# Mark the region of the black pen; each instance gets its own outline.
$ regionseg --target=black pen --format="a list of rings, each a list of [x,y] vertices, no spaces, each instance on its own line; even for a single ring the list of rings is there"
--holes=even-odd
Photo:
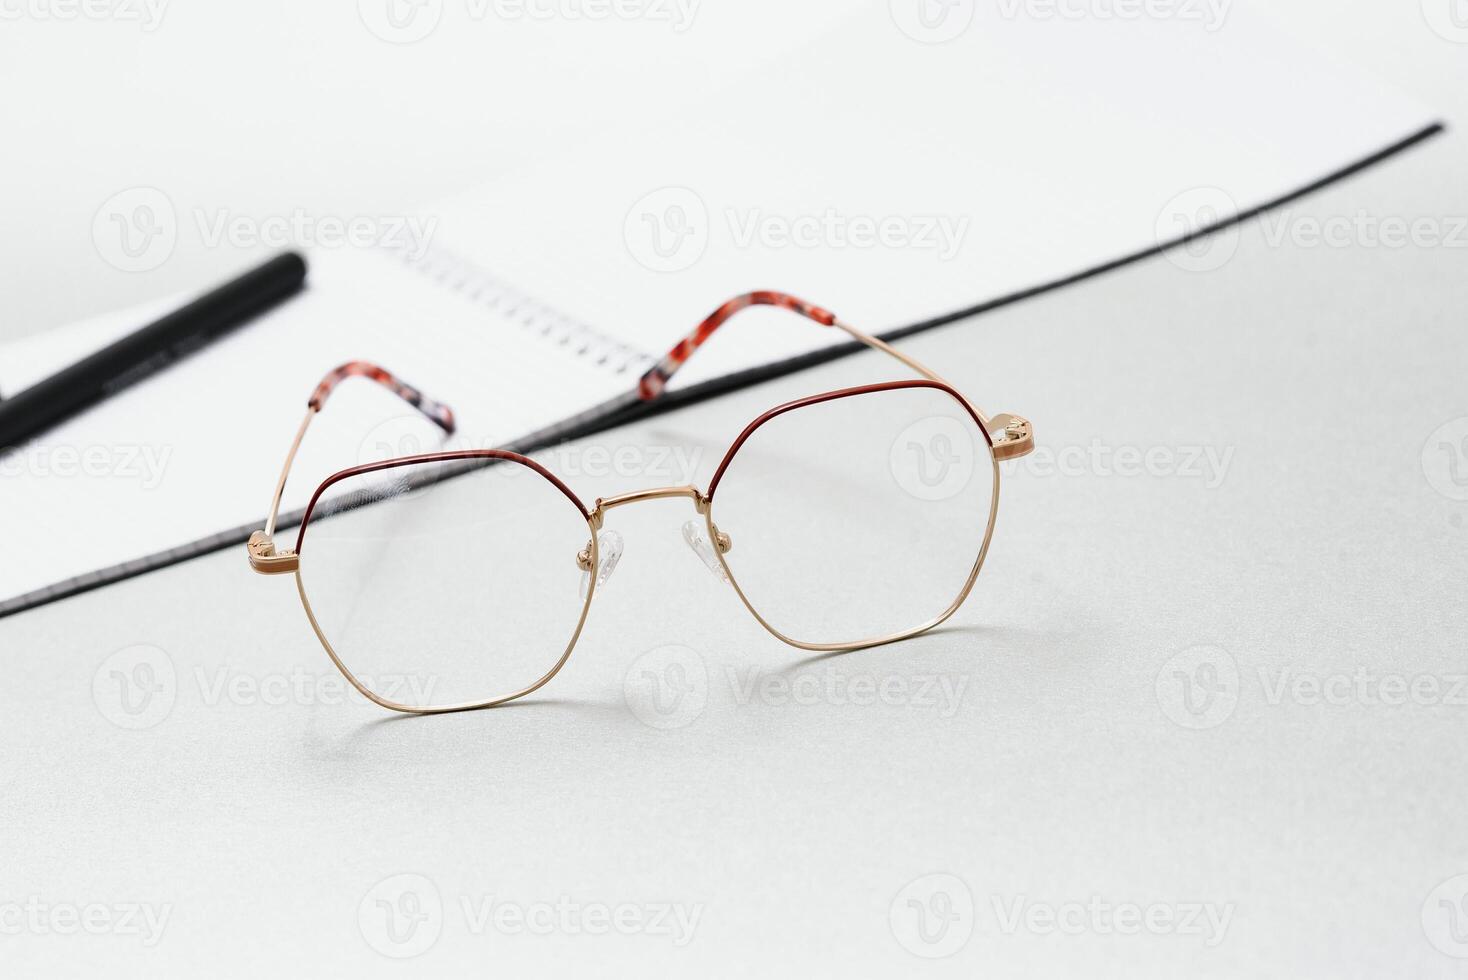
[[[275,257],[154,322],[24,390],[0,402],[0,453],[16,446],[102,400],[164,368],[213,341],[302,289],[306,273],[306,262],[298,253],[288,252]]]

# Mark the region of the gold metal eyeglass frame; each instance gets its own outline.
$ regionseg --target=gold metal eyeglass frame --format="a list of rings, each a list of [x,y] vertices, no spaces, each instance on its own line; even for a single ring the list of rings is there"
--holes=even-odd
[[[934,371],[884,341],[844,323],[825,310],[781,293],[757,292],[737,297],[719,308],[640,379],[637,390],[607,406],[613,408],[659,397],[671,376],[718,327],[736,312],[753,305],[777,305],[844,332],[860,343],[891,356],[919,375],[922,380],[894,381],[826,392],[778,405],[752,421],[728,449],[706,492],[692,485],[657,487],[598,498],[590,509],[558,478],[531,458],[508,450],[465,450],[404,456],[342,470],[330,476],[316,489],[301,521],[295,549],[276,549],[274,537],[287,478],[307,430],[334,387],[349,377],[364,377],[384,385],[450,433],[454,428],[453,412],[377,366],[360,361],[346,364],[329,373],[315,390],[288,451],[274,491],[265,527],[251,534],[246,548],[250,567],[261,575],[293,574],[307,618],[331,661],[360,694],[384,708],[405,713],[431,714],[493,707],[532,693],[550,681],[566,663],[584,627],[595,593],[601,557],[598,539],[608,510],[650,500],[688,497],[702,520],[723,574],[752,616],[774,637],[796,648],[820,652],[843,652],[895,642],[916,636],[944,622],[965,602],[977,580],[989,547],[997,518],[1000,478],[999,461],[1026,456],[1034,448],[1033,427],[1027,419],[1009,413],[987,416]],[[382,697],[360,682],[336,651],[318,622],[301,578],[299,554],[312,513],[325,490],[346,477],[413,464],[459,462],[468,467],[498,460],[528,467],[552,483],[577,507],[587,524],[589,542],[574,560],[590,576],[580,616],[562,655],[546,674],[522,689],[493,699],[440,706],[405,705]],[[975,561],[959,594],[942,613],[921,625],[882,637],[842,643],[808,643],[785,635],[762,616],[740,586],[726,556],[733,542],[713,521],[712,498],[725,469],[746,440],[763,424],[789,411],[845,397],[904,388],[933,388],[951,395],[975,421],[989,446],[993,489],[986,528]]]

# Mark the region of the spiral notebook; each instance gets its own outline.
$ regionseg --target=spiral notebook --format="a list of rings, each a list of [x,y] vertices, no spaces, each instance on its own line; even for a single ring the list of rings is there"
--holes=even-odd
[[[459,428],[449,437],[384,389],[368,384],[347,384],[338,389],[302,447],[282,511],[299,511],[320,479],[341,468],[391,456],[450,448],[544,445],[622,403],[651,357],[566,316],[446,251],[412,262],[391,251],[322,251],[312,254],[304,293],[170,369],[54,429],[3,459],[6,511],[41,518],[10,527],[8,544],[29,557],[0,571],[0,615],[241,541],[260,524],[286,451],[312,390],[327,369],[355,359],[379,363],[455,410]],[[96,344],[143,321],[144,313],[76,330],[78,338]],[[11,391],[30,380],[24,366],[40,359],[11,358],[2,380]],[[46,521],[46,514],[67,514],[67,521]]]
[[[1207,229],[1168,221],[1178,207],[1212,215],[1211,226],[1231,224],[1413,145],[1440,128],[1426,110],[1290,41],[1240,0],[1226,29],[1211,33],[1179,23],[1033,25],[996,16],[943,45],[923,45],[894,27],[883,5],[865,4],[805,58],[757,66],[745,82],[691,118],[597,147],[444,203],[428,254],[415,262],[390,252],[312,251],[307,291],[261,319],[1,460],[7,553],[26,559],[0,563],[0,616],[242,541],[260,525],[284,454],[311,390],[326,370],[348,360],[375,361],[456,410],[461,424],[453,445],[534,447],[841,354],[838,336],[768,310],[749,312],[702,350],[653,410],[627,404],[637,376],[724,298],[753,289],[787,290],[891,339],[1120,266]],[[324,475],[363,461],[443,446],[441,434],[382,388],[344,384],[303,445],[283,506],[294,512]],[[0,389],[13,390],[143,322],[154,308],[0,350]],[[855,223],[890,229],[894,217],[908,238],[893,248],[853,238]],[[1043,405],[1031,410],[1043,433]]]

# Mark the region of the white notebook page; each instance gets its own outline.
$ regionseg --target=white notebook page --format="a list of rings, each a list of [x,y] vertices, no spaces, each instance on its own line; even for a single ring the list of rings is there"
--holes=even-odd
[[[360,378],[342,382],[308,432],[285,496],[283,511],[300,508],[323,478],[345,467],[405,453],[502,445],[622,393],[634,383],[637,373],[611,349],[605,359],[573,328],[541,318],[527,325],[524,306],[514,313],[489,290],[463,289],[465,276],[446,264],[408,267],[391,254],[323,251],[309,255],[308,289],[278,308],[168,369],[71,419],[3,459],[3,505],[8,513],[32,518],[6,521],[7,552],[27,559],[0,564],[0,598],[10,598],[66,579],[172,548],[264,517],[283,460],[313,389],[327,371],[348,360],[370,360],[455,410],[459,431],[449,437],[386,389]],[[128,328],[124,319],[92,326],[91,334],[114,334]],[[11,368],[16,377],[36,372]]]
[[[878,332],[941,316],[1156,246],[1186,231],[1183,221],[1255,208],[1384,149],[1433,123],[1431,112],[1380,85],[1362,69],[1330,64],[1278,29],[1257,3],[1230,2],[1223,26],[1210,32],[1208,21],[1005,16],[1006,4],[976,4],[968,29],[946,43],[921,44],[897,27],[884,1],[851,5],[846,21],[801,59],[760,64],[743,83],[700,112],[474,192],[445,206],[437,237],[574,315],[649,350],[665,351],[724,298],[753,289],[782,290],[832,310],[850,323]],[[842,339],[768,308],[743,314],[680,373],[674,387]],[[858,237],[856,225],[893,219],[891,245]]]

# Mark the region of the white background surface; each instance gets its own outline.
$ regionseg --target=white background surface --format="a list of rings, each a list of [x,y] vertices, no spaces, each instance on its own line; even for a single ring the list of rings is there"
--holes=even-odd
[[[354,4],[255,3],[247,11],[226,5],[167,3],[157,30],[145,31],[137,21],[19,17],[0,21],[0,79],[21,95],[0,105],[0,121],[18,151],[6,155],[0,205],[8,232],[0,238],[0,280],[5,286],[0,342],[145,300],[192,290],[241,268],[258,250],[208,245],[192,226],[183,228],[169,260],[154,270],[127,273],[105,262],[92,237],[92,218],[114,194],[142,185],[162,189],[182,214],[193,206],[237,216],[286,215],[298,207],[313,215],[416,215],[436,201],[574,150],[591,165],[621,138],[689,110],[764,61],[778,61],[830,26],[834,12],[821,4],[699,2],[691,28],[675,34],[674,21],[475,20],[467,3],[446,0],[435,31],[416,44],[390,45],[369,32]],[[1323,0],[1264,6],[1303,43],[1446,114],[1462,104],[1462,47],[1434,35],[1418,2],[1355,4],[1347,11]],[[1250,90],[1249,69],[1233,66],[1242,92]]]
[[[1006,479],[996,543],[976,594],[945,630],[907,644],[816,661],[771,641],[677,539],[681,501],[616,512],[628,550],[567,669],[535,699],[505,710],[428,719],[388,718],[364,707],[316,703],[334,679],[287,581],[253,577],[235,552],[211,557],[0,623],[10,679],[0,696],[6,734],[0,759],[0,902],[170,908],[159,943],[128,934],[66,937],[26,927],[0,936],[0,961],[21,976],[105,967],[115,973],[399,972],[372,911],[379,883],[405,872],[442,902],[435,942],[412,964],[432,970],[512,970],[553,957],[560,969],[749,975],[757,973],[1044,976],[1458,976],[1463,968],[1437,900],[1462,898],[1465,705],[1446,702],[1464,663],[1465,512],[1434,431],[1464,418],[1463,248],[1328,246],[1297,240],[1305,217],[1451,220],[1468,213],[1462,140],[1453,133],[1216,244],[1195,273],[1163,258],[909,342],[988,409],[1027,413],[1052,452],[1195,447],[1230,460],[1219,484],[1172,469],[1130,477],[1088,462],[1069,475],[1024,465]],[[1301,26],[1459,119],[1464,51],[1428,33],[1414,4],[1322,16]],[[605,446],[701,445],[706,468],[745,419],[788,397],[891,374],[876,358],[855,358],[600,438]],[[673,903],[702,917],[685,948],[666,935],[476,934],[462,902],[555,903],[580,906]],[[1231,908],[1224,936],[1007,930],[997,908],[1082,904]],[[964,691],[957,705],[744,702],[728,671],[784,677],[942,679]],[[628,686],[648,653],[675,644],[707,670],[706,707],[681,728],[655,729],[629,707]],[[960,878],[975,902],[962,950],[930,963],[903,946],[908,885],[935,873]],[[56,320],[141,296],[59,261],[91,248],[88,237],[28,262],[13,295]],[[167,713],[143,730],[122,728],[108,657],[138,643],[174,672]],[[1234,709],[1191,714],[1168,683],[1178,655],[1202,645],[1238,673]],[[1356,673],[1438,681],[1434,703],[1384,704],[1351,691],[1333,703],[1312,703],[1308,683]],[[89,206],[56,177],[6,214]],[[300,672],[313,693],[266,705],[251,687]],[[211,253],[165,267],[183,283],[233,264]],[[587,498],[642,484],[580,477],[570,481]]]

